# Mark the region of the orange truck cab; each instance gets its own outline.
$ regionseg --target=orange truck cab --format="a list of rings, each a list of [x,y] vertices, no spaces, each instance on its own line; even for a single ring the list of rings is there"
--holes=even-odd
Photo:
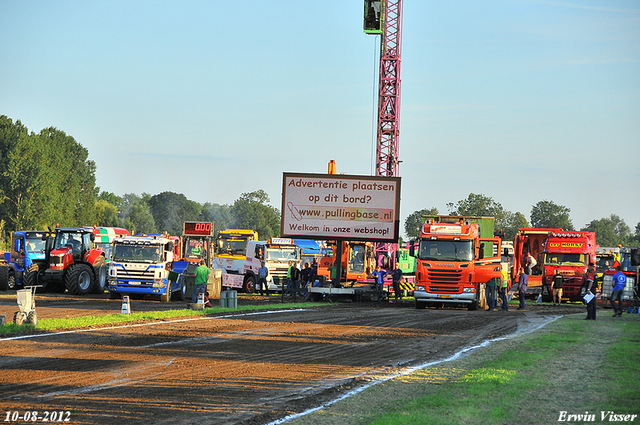
[[[501,279],[501,239],[497,237],[481,237],[481,227],[489,234],[493,234],[493,217],[439,216],[428,220],[422,225],[419,242],[411,244],[410,255],[417,257],[414,295],[417,309],[424,308],[429,304],[457,304],[466,306],[470,310],[476,310],[484,297],[483,287],[493,278],[497,285]]]

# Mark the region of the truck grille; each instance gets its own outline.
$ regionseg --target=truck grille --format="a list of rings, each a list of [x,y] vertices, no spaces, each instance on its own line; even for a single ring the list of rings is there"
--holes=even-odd
[[[462,276],[462,270],[456,269],[427,269],[426,276],[428,281],[433,284],[448,284],[446,283],[452,284],[461,282]]]
[[[116,279],[128,279],[140,281],[147,281],[154,282],[154,269],[148,270],[128,270],[116,269]]]

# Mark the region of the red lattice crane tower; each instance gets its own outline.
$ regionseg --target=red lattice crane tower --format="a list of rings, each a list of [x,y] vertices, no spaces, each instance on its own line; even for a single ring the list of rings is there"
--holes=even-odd
[[[364,32],[370,34],[380,34],[381,40],[378,103],[378,116],[376,154],[376,176],[393,177],[399,176],[398,163],[400,103],[401,95],[401,85],[400,72],[401,66],[402,0],[383,0],[379,1],[365,0]],[[376,251],[379,259],[382,255],[393,258],[397,250],[397,244],[378,244]],[[392,263],[388,267],[395,267]]]

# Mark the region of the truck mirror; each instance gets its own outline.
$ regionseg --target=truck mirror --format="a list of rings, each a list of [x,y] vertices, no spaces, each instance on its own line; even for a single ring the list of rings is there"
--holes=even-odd
[[[90,235],[90,239],[93,243],[95,240],[95,234],[91,233]]]
[[[411,241],[409,247],[409,255],[413,257],[415,257],[415,247],[416,243],[415,241]]]
[[[485,245],[486,244],[482,243],[480,244],[479,257],[480,260],[484,258],[484,249]]]

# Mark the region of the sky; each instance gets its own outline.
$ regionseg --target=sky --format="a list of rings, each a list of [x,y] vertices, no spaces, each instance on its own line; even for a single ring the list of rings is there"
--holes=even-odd
[[[375,174],[375,138],[380,38],[362,32],[363,1],[240,0],[236,1],[84,1],[0,0],[0,114],[21,122],[33,133],[52,126],[73,137],[89,151],[89,159],[96,162],[99,189],[119,195],[173,191],[199,203],[231,204],[243,194],[261,189],[268,193],[271,205],[280,209],[283,172],[326,173],[329,160],[336,160],[338,173],[369,176]],[[402,230],[407,216],[417,210],[435,207],[448,214],[447,204],[466,199],[470,193],[488,195],[510,212],[521,212],[529,221],[532,206],[545,199],[569,208],[573,225],[579,229],[593,220],[617,214],[634,230],[640,213],[640,2],[615,0],[567,1],[455,1],[403,0],[399,157],[402,186],[400,212]]]

